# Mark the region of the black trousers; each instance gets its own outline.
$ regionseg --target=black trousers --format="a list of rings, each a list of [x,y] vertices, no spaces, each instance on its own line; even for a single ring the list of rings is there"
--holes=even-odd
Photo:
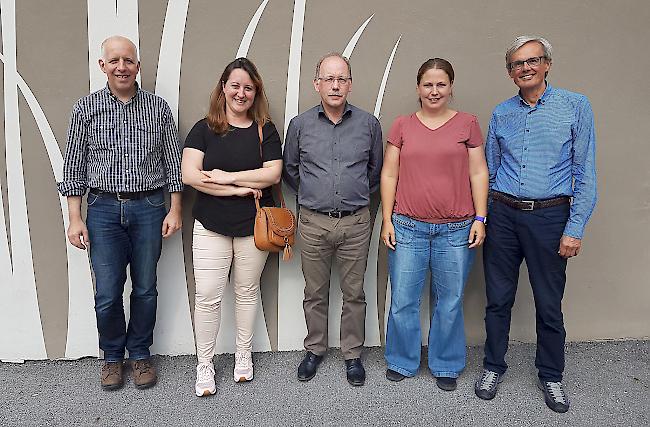
[[[518,282],[520,265],[525,258],[535,303],[536,315],[537,348],[535,363],[541,381],[561,381],[564,368],[564,358],[565,332],[561,307],[565,286],[567,261],[558,254],[559,245],[569,214],[569,204],[530,211],[523,211],[512,208],[496,200],[490,207],[486,241],[484,247],[484,266],[487,300],[485,320],[486,332],[484,367],[500,374],[504,374],[507,368],[505,357],[508,346],[512,307],[514,303]]]

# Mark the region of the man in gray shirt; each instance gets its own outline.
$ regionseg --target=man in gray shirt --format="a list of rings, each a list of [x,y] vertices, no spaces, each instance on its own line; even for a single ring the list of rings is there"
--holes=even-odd
[[[348,59],[335,52],[323,57],[317,64],[314,85],[321,98],[321,103],[291,120],[287,132],[284,150],[284,178],[286,183],[297,192],[300,209],[299,233],[302,239],[302,268],[306,284],[303,305],[308,332],[303,344],[307,352],[298,369],[298,380],[305,381],[312,379],[328,347],[328,310],[331,266],[334,257],[339,267],[343,300],[340,335],[348,382],[356,387],[365,383],[365,372],[360,357],[365,338],[365,319],[366,305],[363,284],[372,227],[368,206],[371,192],[378,190],[382,163],[382,134],[379,122],[374,116],[349,104],[346,100],[352,86],[351,68]]]

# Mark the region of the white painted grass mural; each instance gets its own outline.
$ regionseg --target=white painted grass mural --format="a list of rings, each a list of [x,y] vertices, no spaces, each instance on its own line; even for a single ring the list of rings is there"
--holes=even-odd
[[[38,126],[56,181],[62,180],[63,157],[46,116],[37,99],[16,68],[16,45],[15,0],[0,0],[2,23],[2,51],[0,58],[3,62],[7,180],[7,200],[0,194],[0,354],[0,360],[47,359],[37,297],[23,175],[18,104],[18,89],[22,93]],[[161,354],[192,354],[195,350],[184,266],[182,236],[179,232],[165,242],[158,270],[159,305],[153,352]],[[72,247],[66,239],[69,302],[65,358],[75,358],[99,355],[89,261],[86,252]],[[106,80],[97,63],[100,53],[99,45],[108,35],[119,34],[129,37],[139,48],[138,2],[133,0],[87,0],[89,90],[94,91],[104,87]],[[179,92],[182,54],[189,0],[169,0],[166,8],[156,75],[155,92],[167,100],[178,124]],[[298,256],[288,263],[280,263],[278,299],[278,350],[300,349],[306,331],[302,309],[303,280]],[[300,75],[306,0],[295,0],[293,6],[285,104],[284,134],[290,120],[299,113]],[[367,332],[366,345],[380,345],[379,320],[377,297],[377,258],[381,216],[377,215],[374,225],[365,286],[368,305],[366,325]],[[338,274],[332,275],[330,319],[330,345],[338,345],[341,301]],[[268,0],[262,0],[245,29],[235,57],[247,56],[256,30],[265,10],[274,4]],[[234,312],[224,300],[223,324],[217,348],[218,352],[234,352]],[[270,341],[264,320],[263,309],[260,303],[254,343],[254,351],[270,351]],[[395,43],[386,64],[374,107],[374,115],[379,118],[389,73],[402,36]],[[358,28],[342,51],[349,58],[375,15],[371,14]],[[64,197],[59,196],[64,237],[68,224],[67,204]],[[5,202],[8,206],[10,233],[5,225]],[[296,209],[294,197],[286,197],[289,207]],[[125,294],[131,291],[129,281]],[[300,250],[299,238],[295,249]],[[125,307],[128,317],[128,299]]]
[[[0,358],[9,360],[38,359],[47,358],[37,296],[25,192],[18,100],[18,78],[16,50],[15,0],[1,0],[2,45],[4,80],[4,132],[6,144],[6,174],[10,237],[5,227],[4,202],[0,193],[0,258],[0,324],[2,328],[0,335]]]

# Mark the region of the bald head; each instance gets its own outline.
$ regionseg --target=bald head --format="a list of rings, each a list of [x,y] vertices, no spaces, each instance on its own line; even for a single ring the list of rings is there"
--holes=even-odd
[[[114,35],[107,38],[102,42],[100,51],[102,60],[106,61],[108,53],[112,47],[116,46],[123,47],[127,47],[132,50],[133,56],[136,60],[139,60],[138,56],[137,47],[131,40],[126,37],[118,35]]]

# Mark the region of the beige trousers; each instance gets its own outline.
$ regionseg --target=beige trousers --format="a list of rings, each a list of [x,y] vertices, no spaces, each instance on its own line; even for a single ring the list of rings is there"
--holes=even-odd
[[[328,349],[328,310],[331,268],[333,259],[337,261],[343,300],[340,331],[341,352],[346,360],[360,357],[365,338],[366,301],[363,287],[372,228],[369,208],[363,208],[351,215],[338,219],[329,217],[301,207],[299,229],[302,242],[301,259],[305,283],[303,307],[308,332],[304,342],[305,349],[317,355],[323,355]]]
[[[259,281],[269,253],[256,249],[253,236],[243,237],[228,237],[205,229],[200,222],[195,221],[193,231],[193,258],[195,282],[196,284],[194,322],[198,361],[204,363],[211,362],[215,351],[216,340],[220,325],[222,297],[232,269],[235,298],[236,338],[236,351],[252,351],[252,339],[259,296]]]

